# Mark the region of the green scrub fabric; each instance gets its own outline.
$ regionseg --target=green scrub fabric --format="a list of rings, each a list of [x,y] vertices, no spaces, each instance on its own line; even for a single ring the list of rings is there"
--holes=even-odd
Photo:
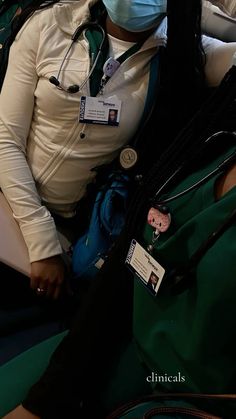
[[[67,332],[63,332],[44,341],[11,360],[0,368],[0,417],[6,414],[20,404],[25,397],[30,388],[40,377],[46,368],[52,354]],[[111,379],[104,390],[101,402],[107,411],[111,411],[125,401],[128,401],[144,394],[150,393],[151,389],[150,385],[146,382],[147,372],[140,362],[135,346],[131,342],[122,352],[120,359],[111,372]]]
[[[173,293],[173,284],[164,276],[162,284],[156,296],[152,296],[148,290],[136,276],[135,282],[134,305],[134,335],[140,354],[146,365],[156,376],[152,384],[155,389],[174,392],[219,393],[236,393],[235,377],[236,373],[235,353],[236,349],[236,328],[235,324],[236,310],[236,226],[234,222],[203,256],[194,270],[193,275],[188,277],[189,285],[177,295]],[[170,228],[156,241],[153,257],[166,269],[167,274],[175,268],[185,267],[193,254],[212,232],[219,228],[236,207],[236,186],[227,192],[220,200],[215,201],[214,190],[217,175],[200,187],[168,203],[172,219]],[[174,190],[170,191],[169,196],[173,196],[201,179],[225,159],[221,155],[215,161],[188,177]],[[153,228],[147,224],[142,244],[145,249],[151,243]],[[230,149],[225,155],[229,155],[234,150]],[[158,376],[167,377],[159,381]]]
[[[135,277],[134,302],[134,316],[133,320],[134,342],[125,349],[118,364],[114,366],[109,384],[103,393],[103,402],[109,410],[126,401],[151,392],[151,386],[158,390],[177,392],[208,392],[212,393],[235,392],[236,365],[235,361],[236,341],[235,319],[236,315],[235,301],[236,289],[236,265],[235,261],[236,249],[236,224],[230,227],[204,255],[197,266],[194,279],[190,287],[175,296],[171,292],[171,287],[161,288],[155,298]],[[223,198],[216,202],[214,196],[214,188],[216,176],[202,186],[180,198],[173,201],[170,205],[172,220],[170,229],[161,235],[160,239],[156,242],[154,256],[167,271],[177,266],[185,266],[189,258],[207,237],[220,225],[236,206],[236,188],[231,189]],[[17,357],[0,368],[0,415],[4,415],[24,398],[31,385],[36,382],[46,367],[50,356],[66,333],[62,333],[36,346]],[[184,180],[176,189],[171,191],[171,196],[183,190],[212,170],[225,157],[222,156]],[[172,378],[165,381],[148,384],[146,378],[152,373]],[[148,224],[145,229],[142,245],[146,247],[150,243],[153,230]],[[230,411],[236,413],[234,405]],[[184,381],[177,378],[184,377]]]
[[[0,367],[0,417],[2,417],[19,404],[25,397],[31,385],[33,385],[40,377],[46,368],[50,357],[67,332],[63,332],[48,339],[35,346],[19,355]]]

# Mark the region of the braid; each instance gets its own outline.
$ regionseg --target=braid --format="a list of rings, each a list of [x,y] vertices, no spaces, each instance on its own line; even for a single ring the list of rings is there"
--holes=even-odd
[[[188,109],[194,95],[195,101],[205,85],[204,83],[205,79],[203,61],[204,55],[201,40],[201,1],[197,0],[180,0],[182,1],[169,0],[167,9],[168,19],[167,63],[166,67],[167,79],[167,90],[173,115],[176,117],[176,112],[179,113],[180,119],[183,112],[188,116]],[[181,99],[181,108],[179,105]]]
[[[158,72],[159,80],[156,95],[156,101],[152,115],[146,124],[152,125],[149,131],[152,135],[146,136],[147,129],[146,125],[138,135],[143,140],[139,142],[139,153],[142,158],[139,162],[139,169],[142,174],[155,163],[155,155],[160,156],[168,147],[176,136],[191,118],[197,110],[202,102],[207,90],[206,88],[204,67],[205,61],[205,57],[201,42],[201,0],[180,0],[177,2],[174,0],[169,0],[167,10],[168,25],[167,32],[167,48],[162,47],[159,52],[160,64]],[[152,124],[156,124],[154,130]]]

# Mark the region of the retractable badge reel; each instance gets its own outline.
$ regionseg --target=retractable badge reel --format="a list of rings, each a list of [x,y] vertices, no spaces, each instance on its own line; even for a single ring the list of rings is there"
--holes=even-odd
[[[109,57],[104,64],[103,68],[103,72],[105,77],[111,78],[116,71],[119,67],[120,66],[120,62],[115,59],[111,57]]]
[[[122,168],[125,169],[129,169],[133,167],[136,164],[138,157],[136,150],[131,147],[125,147],[120,153],[119,161]]]
[[[153,232],[152,241],[147,247],[148,253],[152,253],[154,246],[155,242],[157,241],[160,236],[160,234],[165,232],[169,229],[171,222],[171,216],[168,207],[166,207],[161,205],[156,208],[152,207],[150,208],[148,213],[147,220],[148,224],[153,228]]]

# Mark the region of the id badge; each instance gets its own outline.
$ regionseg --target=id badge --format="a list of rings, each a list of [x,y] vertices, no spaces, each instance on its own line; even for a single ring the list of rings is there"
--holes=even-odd
[[[130,270],[137,275],[137,276],[141,281],[144,286],[150,291],[152,295],[156,295],[158,291],[165,273],[165,269],[140,245],[137,241],[133,239],[132,241],[125,261]]]
[[[104,99],[103,96],[99,97],[82,96],[81,98],[80,105],[79,122],[83,123],[92,124],[98,124],[114,126],[119,126],[120,119],[121,105],[121,101],[114,96]]]

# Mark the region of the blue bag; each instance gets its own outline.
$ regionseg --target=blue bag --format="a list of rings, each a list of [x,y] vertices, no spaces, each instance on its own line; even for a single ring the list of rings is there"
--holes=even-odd
[[[72,269],[75,276],[84,279],[90,279],[94,277],[102,265],[111,246],[122,230],[124,223],[130,186],[131,182],[128,176],[121,172],[114,172],[109,175],[108,180],[100,189],[97,194],[94,205],[88,229],[84,235],[78,239],[72,250]]]

